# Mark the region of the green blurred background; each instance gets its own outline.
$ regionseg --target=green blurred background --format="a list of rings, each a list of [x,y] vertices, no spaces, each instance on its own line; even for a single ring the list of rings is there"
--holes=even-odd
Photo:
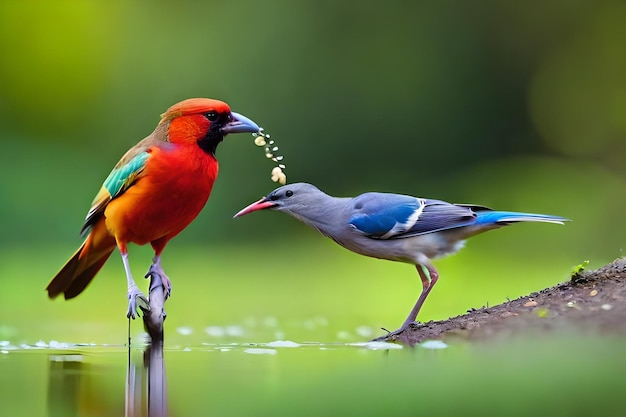
[[[443,277],[424,308],[422,319],[441,319],[487,303],[496,303],[567,279],[570,268],[588,258],[594,268],[623,254],[626,165],[626,5],[621,1],[572,2],[432,1],[175,1],[5,1],[0,2],[0,226],[0,314],[5,334],[21,334],[20,326],[55,333],[46,323],[23,317],[46,315],[51,320],[81,321],[119,328],[103,306],[124,310],[123,269],[114,255],[90,290],[70,304],[48,303],[43,288],[80,242],[78,232],[94,194],[120,155],[154,129],[161,113],[178,100],[198,96],[222,99],[267,129],[285,156],[287,180],[312,182],[332,195],[351,195],[367,191],[389,191],[506,209],[562,215],[575,220],[564,227],[524,224],[477,238],[458,256],[438,262]],[[305,319],[323,314],[335,320],[389,327],[400,324],[420,289],[414,269],[350,254],[291,219],[276,213],[260,213],[232,221],[233,213],[275,187],[269,178],[271,166],[249,136],[233,135],[217,149],[222,171],[206,209],[166,250],[164,264],[174,282],[174,297],[169,303],[172,323],[188,314],[192,302],[207,304],[197,321],[226,324],[264,315]],[[130,254],[137,277],[150,263],[150,251],[141,249]]]

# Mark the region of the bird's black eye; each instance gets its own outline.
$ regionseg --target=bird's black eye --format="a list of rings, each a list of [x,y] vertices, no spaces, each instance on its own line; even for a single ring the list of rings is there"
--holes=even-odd
[[[293,191],[289,190],[287,190],[285,194],[287,198],[288,197],[291,197],[293,195]]]
[[[215,111],[210,111],[206,113],[205,116],[208,120],[212,122],[216,121],[218,117],[218,113]]]

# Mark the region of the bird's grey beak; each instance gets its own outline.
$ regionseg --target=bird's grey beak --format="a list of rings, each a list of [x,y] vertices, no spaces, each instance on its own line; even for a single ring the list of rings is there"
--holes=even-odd
[[[240,217],[249,213],[256,211],[265,209],[269,209],[277,206],[278,204],[276,202],[269,200],[265,197],[256,202],[251,204],[240,211],[233,216],[235,218]]]
[[[260,127],[256,123],[250,119],[240,114],[235,112],[231,112],[231,121],[221,128],[222,132],[227,133],[256,133],[260,131]]]

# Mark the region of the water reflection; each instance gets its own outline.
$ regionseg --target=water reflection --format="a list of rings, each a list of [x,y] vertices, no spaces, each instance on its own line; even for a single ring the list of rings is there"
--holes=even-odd
[[[103,415],[113,411],[111,402],[106,399],[110,393],[102,393],[103,385],[93,379],[94,374],[102,376],[102,370],[98,371],[98,366],[86,361],[83,354],[49,354],[49,365],[47,395],[47,403],[48,417],[70,417],[84,415]],[[156,342],[141,350],[128,348],[125,387],[125,403],[124,416],[129,417],[168,417],[168,398],[167,381],[162,342]]]
[[[73,355],[49,355],[49,377],[47,397],[47,407],[50,416],[54,417],[59,416],[77,416],[79,412],[78,410],[81,381],[82,376],[86,375],[89,372],[85,369],[88,365],[82,361],[82,355],[71,354]]]
[[[143,352],[132,351],[129,348],[126,381],[125,410],[125,417],[147,416],[152,417],[164,417],[168,415],[167,381],[163,351],[163,341],[149,345]],[[145,411],[147,403],[147,415]]]
[[[148,414],[151,417],[168,416],[167,379],[163,351],[163,342],[161,341],[149,346],[144,353],[144,358],[148,375],[148,405],[149,403]]]
[[[165,315],[164,304],[167,298],[165,288],[159,275],[151,274],[150,279],[149,295],[148,299],[149,305],[142,308],[143,312],[142,316],[145,329],[148,333],[151,341],[143,353],[143,361],[134,361],[129,347],[126,384],[125,409],[125,417],[143,416],[143,399],[147,397],[148,411],[148,417],[163,417],[168,415],[167,382],[163,351],[163,326]]]

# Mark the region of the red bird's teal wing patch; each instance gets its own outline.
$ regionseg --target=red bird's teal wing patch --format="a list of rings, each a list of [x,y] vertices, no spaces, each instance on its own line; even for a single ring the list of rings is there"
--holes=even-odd
[[[102,214],[110,201],[125,192],[137,179],[143,170],[150,155],[149,151],[144,151],[134,156],[133,158],[122,164],[123,160],[114,168],[104,182],[100,190],[97,194],[87,215],[83,226],[81,230],[81,235],[84,235]]]

